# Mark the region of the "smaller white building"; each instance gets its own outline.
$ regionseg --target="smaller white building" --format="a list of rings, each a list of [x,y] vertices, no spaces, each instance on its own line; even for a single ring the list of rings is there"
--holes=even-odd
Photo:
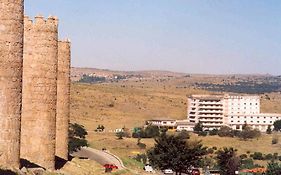
[[[193,132],[194,130],[194,128],[195,124],[193,123],[191,123],[187,120],[177,120],[177,126],[176,131],[185,131],[183,130]]]
[[[245,125],[246,124],[254,129],[257,129],[263,132],[267,132],[266,131],[269,126],[273,129],[273,125],[275,121],[280,120],[281,120],[281,114],[269,114],[262,113],[258,114],[247,115],[239,114],[226,116],[228,117],[228,126],[229,126],[233,129],[238,130],[242,130],[243,125]]]
[[[154,119],[152,120],[147,120],[146,122],[146,126],[149,125],[158,126],[160,128],[169,128],[167,129],[172,130],[176,129],[176,120],[170,119]]]

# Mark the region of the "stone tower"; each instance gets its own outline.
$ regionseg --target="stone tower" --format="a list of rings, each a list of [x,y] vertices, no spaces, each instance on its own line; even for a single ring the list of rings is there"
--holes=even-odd
[[[46,20],[41,16],[36,16],[34,22],[27,17],[24,18],[24,50],[23,73],[23,90],[21,140],[21,158],[25,159],[47,169],[52,170],[55,168],[55,146],[56,124],[56,111],[57,89],[57,75],[58,53],[58,20],[54,17],[50,17]]]
[[[68,129],[69,125],[70,105],[70,71],[71,49],[70,42],[68,41],[60,41],[58,44],[58,70],[57,93],[57,105],[56,128],[56,156],[57,156],[63,159],[68,160]]]
[[[20,156],[19,158],[20,150],[20,126],[22,91],[22,72],[23,50],[23,0],[0,0],[0,165],[7,167],[18,168],[19,164]]]

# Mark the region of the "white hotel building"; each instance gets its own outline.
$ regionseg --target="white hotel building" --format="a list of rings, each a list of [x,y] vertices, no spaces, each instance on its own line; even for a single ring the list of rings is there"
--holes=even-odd
[[[188,119],[190,123],[196,123],[201,122],[206,130],[218,129],[222,126],[228,126],[234,129],[241,130],[243,125],[246,124],[251,127],[265,132],[269,125],[272,127],[273,123],[277,120],[281,120],[281,114],[268,114],[260,113],[260,96],[243,96],[224,94],[226,95],[193,95],[188,98]]]

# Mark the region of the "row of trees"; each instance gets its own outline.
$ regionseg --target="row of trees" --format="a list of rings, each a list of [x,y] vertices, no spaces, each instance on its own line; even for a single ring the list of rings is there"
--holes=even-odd
[[[232,148],[224,148],[219,150],[215,152],[215,157],[213,156],[214,152],[210,152],[208,148],[203,146],[200,142],[182,138],[178,135],[170,135],[165,132],[162,132],[159,137],[155,138],[156,143],[154,147],[147,151],[147,156],[150,163],[156,168],[161,170],[168,169],[172,169],[178,175],[182,173],[191,174],[192,169],[198,167],[205,167],[209,166],[212,162],[211,157],[215,159],[216,165],[220,170],[222,175],[235,175],[236,171],[242,168],[248,168],[259,167],[258,165],[254,165],[253,160],[244,155],[238,156],[236,150]],[[266,175],[274,175],[281,174],[281,165],[273,161],[268,164],[268,169]]]
[[[194,128],[194,132],[200,135],[201,136],[205,136],[209,134],[210,135],[217,135],[221,137],[238,137],[244,140],[250,139],[257,138],[261,136],[261,132],[259,130],[255,129],[253,129],[246,124],[243,126],[242,131],[237,130],[233,130],[232,128],[226,126],[222,126],[219,130],[217,129],[216,129],[209,131],[205,131],[204,132],[202,123],[199,122]]]

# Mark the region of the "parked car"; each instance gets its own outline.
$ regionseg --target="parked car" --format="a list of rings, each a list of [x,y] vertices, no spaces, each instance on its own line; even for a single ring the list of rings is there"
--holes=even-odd
[[[152,172],[150,173],[154,172],[154,171],[151,165],[147,164],[144,166],[144,171],[148,172]]]
[[[198,169],[193,169],[191,173],[193,175],[200,175],[200,170]]]
[[[166,174],[173,174],[174,173],[173,170],[169,169],[167,169],[163,170],[163,173]]]

